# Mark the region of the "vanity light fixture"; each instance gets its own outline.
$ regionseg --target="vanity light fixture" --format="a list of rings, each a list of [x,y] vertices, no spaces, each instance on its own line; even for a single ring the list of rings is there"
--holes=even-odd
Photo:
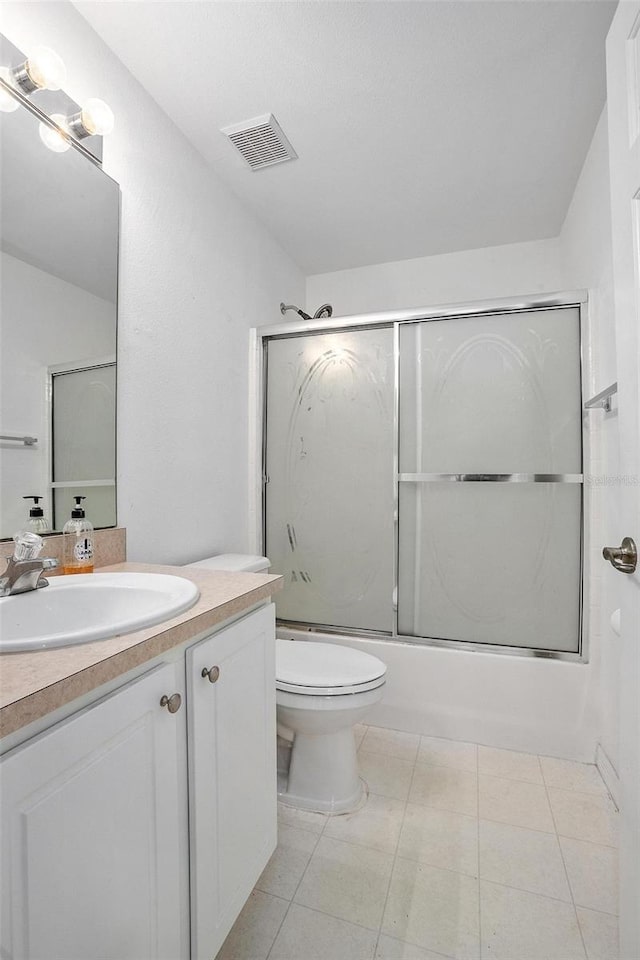
[[[66,68],[61,58],[52,50],[45,46],[37,46],[21,65],[9,70],[10,83],[24,94],[29,95],[35,91],[43,89],[52,90],[60,90],[66,80]]]
[[[104,136],[112,131],[114,124],[114,116],[109,106],[103,101],[96,98],[88,99],[83,108],[77,113],[69,117],[58,113],[52,114],[50,119],[55,123],[58,130],[41,121],[39,130],[40,138],[45,145],[54,152],[61,153],[69,149],[70,145],[70,137],[80,140],[92,135]]]
[[[95,98],[90,98],[79,112],[66,120],[66,127],[75,138],[80,140],[92,135],[104,136],[112,132],[114,125],[114,116],[109,106],[102,100]]]

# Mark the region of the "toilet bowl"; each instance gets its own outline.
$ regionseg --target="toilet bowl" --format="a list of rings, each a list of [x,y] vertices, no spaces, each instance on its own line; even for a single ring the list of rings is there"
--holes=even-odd
[[[343,813],[356,809],[363,798],[363,784],[359,777],[353,728],[382,697],[386,667],[378,658],[352,648],[336,644],[278,638],[276,642],[276,703],[278,730],[292,743],[288,773],[279,784],[278,798],[286,804],[311,811],[327,813]],[[267,572],[270,565],[268,558],[238,554],[223,554],[186,565],[224,571]]]
[[[363,784],[359,777],[353,728],[382,697],[386,666],[377,658],[351,648],[329,643],[278,638],[276,642],[276,705],[279,728],[291,731],[293,740],[286,788],[279,791],[279,799],[287,804],[304,809],[327,813],[343,813],[357,808],[363,796]]]

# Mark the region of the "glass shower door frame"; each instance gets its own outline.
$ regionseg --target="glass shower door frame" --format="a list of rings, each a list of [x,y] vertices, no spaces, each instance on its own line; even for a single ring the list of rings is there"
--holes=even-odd
[[[329,320],[295,322],[257,328],[257,377],[261,384],[261,407],[258,428],[262,461],[260,498],[262,513],[260,550],[264,553],[266,536],[266,443],[267,344],[270,339],[311,334],[329,334],[373,326],[393,328],[394,378],[393,401],[393,460],[392,464],[394,549],[393,554],[393,632],[358,631],[358,635],[378,636],[388,641],[453,649],[474,650],[507,655],[588,663],[588,612],[585,608],[585,497],[584,472],[579,474],[457,474],[438,475],[438,479],[453,482],[477,481],[514,483],[527,482],[580,483],[581,489],[579,562],[580,580],[578,652],[569,652],[472,642],[461,640],[411,636],[398,633],[399,499],[400,484],[412,479],[419,482],[432,480],[434,475],[412,475],[399,473],[400,331],[403,325],[459,318],[482,318],[489,315],[505,315],[572,307],[579,309],[580,370],[581,406],[585,404],[585,331],[588,314],[588,295],[586,291],[571,291],[546,295],[446,305],[415,310],[397,311],[333,318]],[[313,625],[312,631],[349,635],[349,629],[330,625]],[[582,471],[585,457],[585,419],[583,415],[581,437]],[[291,627],[309,628],[302,624],[289,623]]]

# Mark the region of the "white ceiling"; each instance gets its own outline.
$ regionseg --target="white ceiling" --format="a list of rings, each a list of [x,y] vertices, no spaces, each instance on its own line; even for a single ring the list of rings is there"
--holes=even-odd
[[[78,0],[78,9],[240,198],[259,217],[307,274],[417,256],[557,236],[605,99],[604,41],[616,4],[597,0],[404,0],[257,2],[145,2]],[[248,168],[218,128],[272,111],[299,155],[299,160],[255,172]]]

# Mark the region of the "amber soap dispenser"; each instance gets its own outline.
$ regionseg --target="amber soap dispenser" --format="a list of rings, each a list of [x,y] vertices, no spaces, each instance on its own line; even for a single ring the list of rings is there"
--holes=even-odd
[[[82,503],[86,498],[82,496],[74,496],[75,506],[72,510],[71,517],[63,527],[63,566],[64,574],[73,574],[92,573],[94,569],[94,532],[92,524],[86,519]]]

